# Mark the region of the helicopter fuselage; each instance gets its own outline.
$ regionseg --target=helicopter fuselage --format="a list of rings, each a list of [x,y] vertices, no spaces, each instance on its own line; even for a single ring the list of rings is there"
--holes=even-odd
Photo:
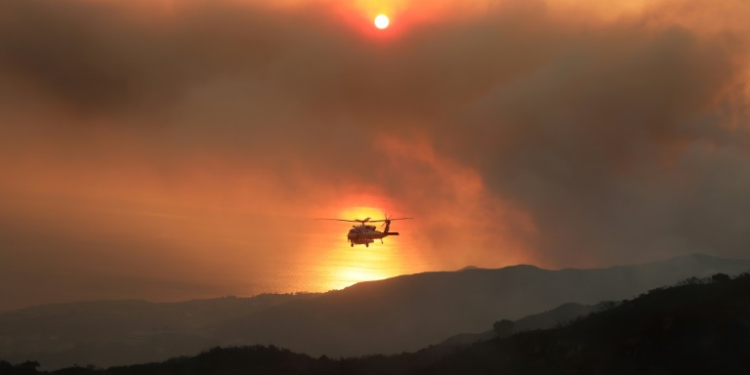
[[[351,222],[356,222],[361,224],[359,225],[353,225],[347,235],[347,239],[351,246],[358,245],[364,245],[369,248],[369,244],[379,239],[383,244],[383,238],[390,236],[396,236],[400,233],[390,231],[390,225],[392,221],[413,219],[410,217],[394,218],[384,215],[386,217],[382,220],[370,220],[370,218],[349,220],[349,219],[322,218],[316,220],[325,220]],[[384,231],[378,231],[374,225],[369,225],[369,223],[376,223],[374,222],[383,223],[384,227]]]
[[[351,245],[351,246],[364,244],[366,246],[378,239],[382,240],[384,237],[400,234],[396,232],[390,232],[387,225],[385,232],[378,231],[375,226],[368,225],[353,225],[352,228],[347,234],[347,238]]]

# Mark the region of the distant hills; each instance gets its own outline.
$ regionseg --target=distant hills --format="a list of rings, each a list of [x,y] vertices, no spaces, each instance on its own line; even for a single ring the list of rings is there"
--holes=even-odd
[[[81,302],[47,305],[8,312],[0,313],[0,358],[19,361],[33,358],[42,362],[45,368],[55,368],[77,364],[87,364],[110,365],[162,360],[173,356],[197,353],[220,342],[206,328],[220,323],[251,315],[259,311],[293,301],[315,298],[316,294],[264,294],[249,298],[229,297],[173,303],[156,303],[134,300]]]
[[[554,309],[566,303],[592,305],[601,301],[630,299],[646,291],[693,276],[705,277],[719,272],[734,275],[750,270],[750,261],[724,259],[703,255],[688,255],[660,262],[598,269],[546,270],[531,266],[516,266],[499,269],[466,269],[461,271],[424,273],[371,282],[360,283],[340,291],[307,295],[267,295],[250,298],[232,298],[167,304],[136,301],[89,302],[44,306],[0,314],[0,357],[15,363],[31,359],[41,362],[45,368],[57,368],[74,364],[106,366],[162,360],[177,355],[191,355],[211,346],[271,344],[315,356],[326,355],[331,357],[411,351],[442,342],[460,332],[487,332],[495,322],[504,319],[517,320],[525,316]]]
[[[448,350],[432,347],[415,352],[388,356],[376,355],[345,359],[317,358],[270,346],[215,348],[193,357],[182,357],[163,362],[110,368],[106,370],[81,367],[66,368],[53,373],[59,375],[75,375],[92,374],[102,375],[255,374],[341,375],[376,374],[509,374],[618,374],[750,374],[750,274],[746,273],[732,280],[727,277],[712,278],[706,281],[694,278],[678,286],[655,289],[608,309],[596,312],[562,327],[524,332],[505,338],[492,338],[461,349]],[[10,375],[22,374],[29,375],[37,374],[35,362],[14,365],[0,361],[0,373]]]

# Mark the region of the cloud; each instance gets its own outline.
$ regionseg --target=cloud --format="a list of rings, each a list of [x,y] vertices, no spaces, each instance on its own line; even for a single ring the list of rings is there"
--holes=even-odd
[[[617,253],[637,254],[647,250],[650,241],[661,236],[689,236],[690,232],[654,231],[687,213],[675,207],[664,207],[673,195],[688,187],[678,185],[683,173],[707,173],[679,162],[691,145],[709,140],[712,133],[725,127],[728,120],[720,114],[721,93],[736,82],[742,67],[733,64],[732,50],[719,44],[706,41],[684,29],[671,27],[644,35],[628,27],[609,30],[606,36],[584,36],[567,44],[572,49],[543,68],[507,84],[499,85],[477,104],[462,113],[463,133],[471,137],[460,141],[467,159],[475,160],[490,186],[497,192],[531,211],[543,237],[541,251],[556,262],[577,258],[581,261],[603,257],[618,257]],[[722,223],[704,222],[714,230],[720,231]],[[686,250],[698,243],[686,238]],[[730,169],[725,172],[734,176],[741,171]],[[702,212],[688,212],[691,216],[702,217]],[[711,199],[698,195],[695,200]],[[662,210],[671,214],[659,215]],[[576,42],[585,46],[576,48]]]

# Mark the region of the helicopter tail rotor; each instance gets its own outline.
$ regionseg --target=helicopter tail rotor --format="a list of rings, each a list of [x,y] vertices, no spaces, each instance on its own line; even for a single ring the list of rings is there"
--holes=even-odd
[[[380,226],[380,228],[383,228],[385,226],[391,225],[390,224],[390,218],[384,211],[383,214],[384,220],[381,221],[383,222]],[[387,228],[386,231],[384,232],[387,232]]]
[[[380,227],[385,226],[383,233],[387,235],[399,235],[399,233],[397,232],[390,232],[389,229],[392,220],[397,220],[412,219],[410,218],[400,218],[394,219],[390,216],[384,213],[384,218],[383,223]]]

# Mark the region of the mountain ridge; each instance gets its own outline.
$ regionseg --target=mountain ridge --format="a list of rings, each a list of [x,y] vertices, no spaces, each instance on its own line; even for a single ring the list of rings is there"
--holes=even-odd
[[[432,346],[415,352],[387,356],[375,355],[337,359],[324,356],[318,358],[273,346],[257,346],[213,348],[191,357],[175,357],[163,362],[111,367],[107,369],[73,366],[53,372],[58,375],[163,375],[196,374],[230,375],[239,373],[316,375],[321,374],[398,374],[402,375],[435,374],[604,374],[746,374],[750,368],[750,358],[746,355],[750,344],[750,273],[744,273],[734,279],[721,274],[706,280],[689,278],[672,287],[656,289],[616,306],[595,312],[568,325],[545,330],[528,331],[507,337],[497,337],[459,349]],[[14,365],[0,359],[0,372],[15,375],[50,374],[37,371],[38,362],[30,361]]]
[[[100,366],[162,360],[171,356],[193,354],[210,346],[270,344],[313,355],[344,356],[411,351],[439,342],[460,332],[482,332],[501,319],[516,320],[528,315],[550,310],[565,303],[595,304],[601,301],[627,299],[654,288],[669,285],[690,276],[704,277],[716,273],[736,274],[750,270],[750,261],[705,257],[686,256],[634,266],[617,266],[608,268],[548,270],[528,265],[511,266],[498,269],[477,269],[404,275],[383,280],[358,283],[345,289],[310,295],[261,295],[249,298],[198,300],[174,303],[128,302],[146,308],[118,310],[116,301],[104,303],[112,308],[103,312],[92,309],[63,313],[52,311],[45,315],[45,307],[0,314],[0,353],[10,359],[27,358],[29,353],[39,353],[38,359],[51,368],[78,363],[93,363]]]
[[[511,266],[495,270],[480,269],[455,272],[429,272],[358,284],[339,291],[330,292],[310,300],[294,302],[297,312],[288,305],[281,305],[261,312],[251,320],[245,319],[215,329],[233,338],[232,343],[245,344],[243,337],[253,336],[271,340],[272,344],[315,355],[361,355],[371,353],[391,353],[414,350],[439,341],[458,332],[476,332],[501,319],[516,320],[526,315],[548,310],[568,302],[594,304],[603,301],[629,298],[653,288],[671,284],[689,276],[706,276],[719,272],[738,274],[750,269],[750,261],[730,260],[707,256],[698,258],[690,255],[636,266],[624,266],[587,270],[547,270],[528,265]],[[307,341],[306,337],[327,337],[324,342],[317,339]],[[364,346],[361,337],[368,337]]]
[[[733,262],[746,262],[750,265],[750,259],[738,259],[721,257],[702,253],[690,253],[660,260],[630,264],[588,268],[567,267],[561,268],[545,268],[530,264],[519,264],[506,266],[498,268],[487,268],[470,265],[457,270],[435,271],[429,271],[399,275],[383,279],[362,281],[343,288],[324,292],[300,292],[282,293],[270,292],[247,296],[236,296],[232,295],[210,298],[201,298],[176,301],[157,301],[133,298],[123,299],[95,299],[65,302],[43,303],[0,311],[0,314],[31,310],[39,308],[46,308],[79,304],[100,303],[141,303],[169,305],[227,300],[246,300],[258,297],[269,296],[294,296],[298,295],[319,296],[349,289],[361,284],[377,283],[390,280],[428,274],[446,274],[462,272],[483,271],[495,271],[516,268],[528,268],[546,271],[583,271],[606,270],[624,267],[629,267],[670,262],[675,260],[695,258]]]

